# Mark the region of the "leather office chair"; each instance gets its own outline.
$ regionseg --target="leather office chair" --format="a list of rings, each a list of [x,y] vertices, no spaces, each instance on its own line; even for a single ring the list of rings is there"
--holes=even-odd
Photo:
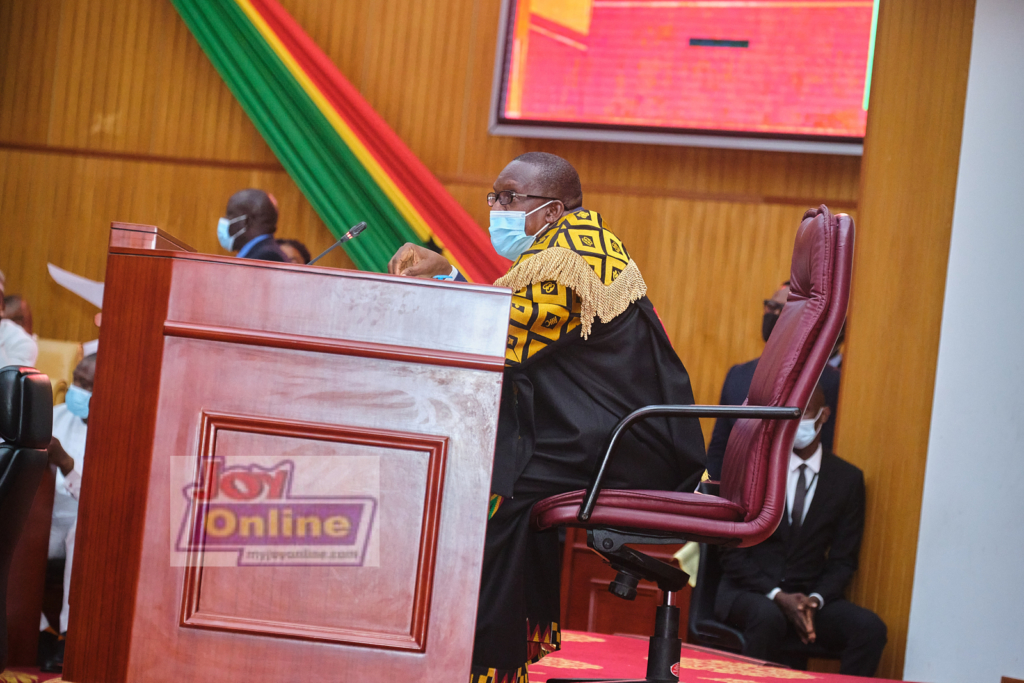
[[[806,212],[795,237],[789,297],[758,364],[745,405],[741,406],[646,406],[626,416],[613,430],[603,457],[587,490],[561,494],[536,503],[532,512],[533,527],[539,531],[564,524],[588,529],[588,546],[604,558],[619,573],[608,589],[621,598],[634,599],[639,579],[652,580],[664,593],[664,602],[657,610],[654,636],[650,638],[646,682],[675,682],[682,643],[678,635],[679,609],[673,605],[674,595],[689,579],[684,571],[630,548],[629,544],[681,544],[689,540],[728,547],[747,547],[764,541],[777,528],[784,512],[787,465],[799,420],[832,350],[846,316],[852,268],[854,224],[848,215],[833,216],[825,206]],[[601,482],[620,435],[637,421],[656,416],[715,417],[738,417],[727,444],[718,495],[664,491],[601,490]]]
[[[52,427],[52,390],[48,376],[31,368],[8,366],[0,369],[0,498],[0,671],[5,668],[7,660],[7,588],[9,571],[14,551],[43,473],[47,466],[46,448],[50,442]]]

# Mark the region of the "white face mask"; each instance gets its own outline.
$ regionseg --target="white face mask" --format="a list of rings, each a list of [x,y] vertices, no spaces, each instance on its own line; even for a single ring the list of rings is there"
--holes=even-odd
[[[800,449],[805,448],[811,444],[819,433],[820,429],[817,422],[823,411],[822,407],[814,418],[801,419],[794,442],[794,448]]]

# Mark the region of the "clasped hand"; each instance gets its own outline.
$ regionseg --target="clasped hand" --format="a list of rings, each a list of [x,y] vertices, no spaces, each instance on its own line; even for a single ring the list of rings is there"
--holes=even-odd
[[[444,256],[421,246],[410,243],[405,243],[388,262],[388,274],[415,277],[431,278],[439,275],[446,276],[452,271],[452,266]]]
[[[820,604],[817,598],[809,597],[802,593],[786,593],[781,591],[775,595],[774,600],[782,609],[785,615],[795,627],[800,638],[804,644],[813,643],[816,639],[814,624],[814,617]]]

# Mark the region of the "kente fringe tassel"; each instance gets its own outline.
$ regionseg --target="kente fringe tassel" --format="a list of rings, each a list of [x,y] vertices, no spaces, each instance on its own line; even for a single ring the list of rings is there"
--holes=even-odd
[[[611,285],[605,286],[588,262],[578,253],[562,247],[551,247],[522,262],[496,281],[495,286],[507,287],[517,292],[535,283],[552,280],[572,290],[582,300],[580,317],[582,338],[587,339],[592,330],[592,325],[596,316],[606,323],[625,311],[628,306],[646,295],[647,286],[635,262],[631,260]]]

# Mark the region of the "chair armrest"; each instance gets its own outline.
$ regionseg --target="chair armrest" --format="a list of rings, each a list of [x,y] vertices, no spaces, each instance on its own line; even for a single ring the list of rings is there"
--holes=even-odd
[[[592,482],[588,487],[577,518],[581,522],[587,522],[592,514],[608,464],[621,434],[637,422],[652,417],[729,417],[755,419],[792,420],[802,417],[803,409],[796,407],[728,406],[696,405],[652,405],[635,410],[620,421],[611,433],[605,453],[595,472]]]

